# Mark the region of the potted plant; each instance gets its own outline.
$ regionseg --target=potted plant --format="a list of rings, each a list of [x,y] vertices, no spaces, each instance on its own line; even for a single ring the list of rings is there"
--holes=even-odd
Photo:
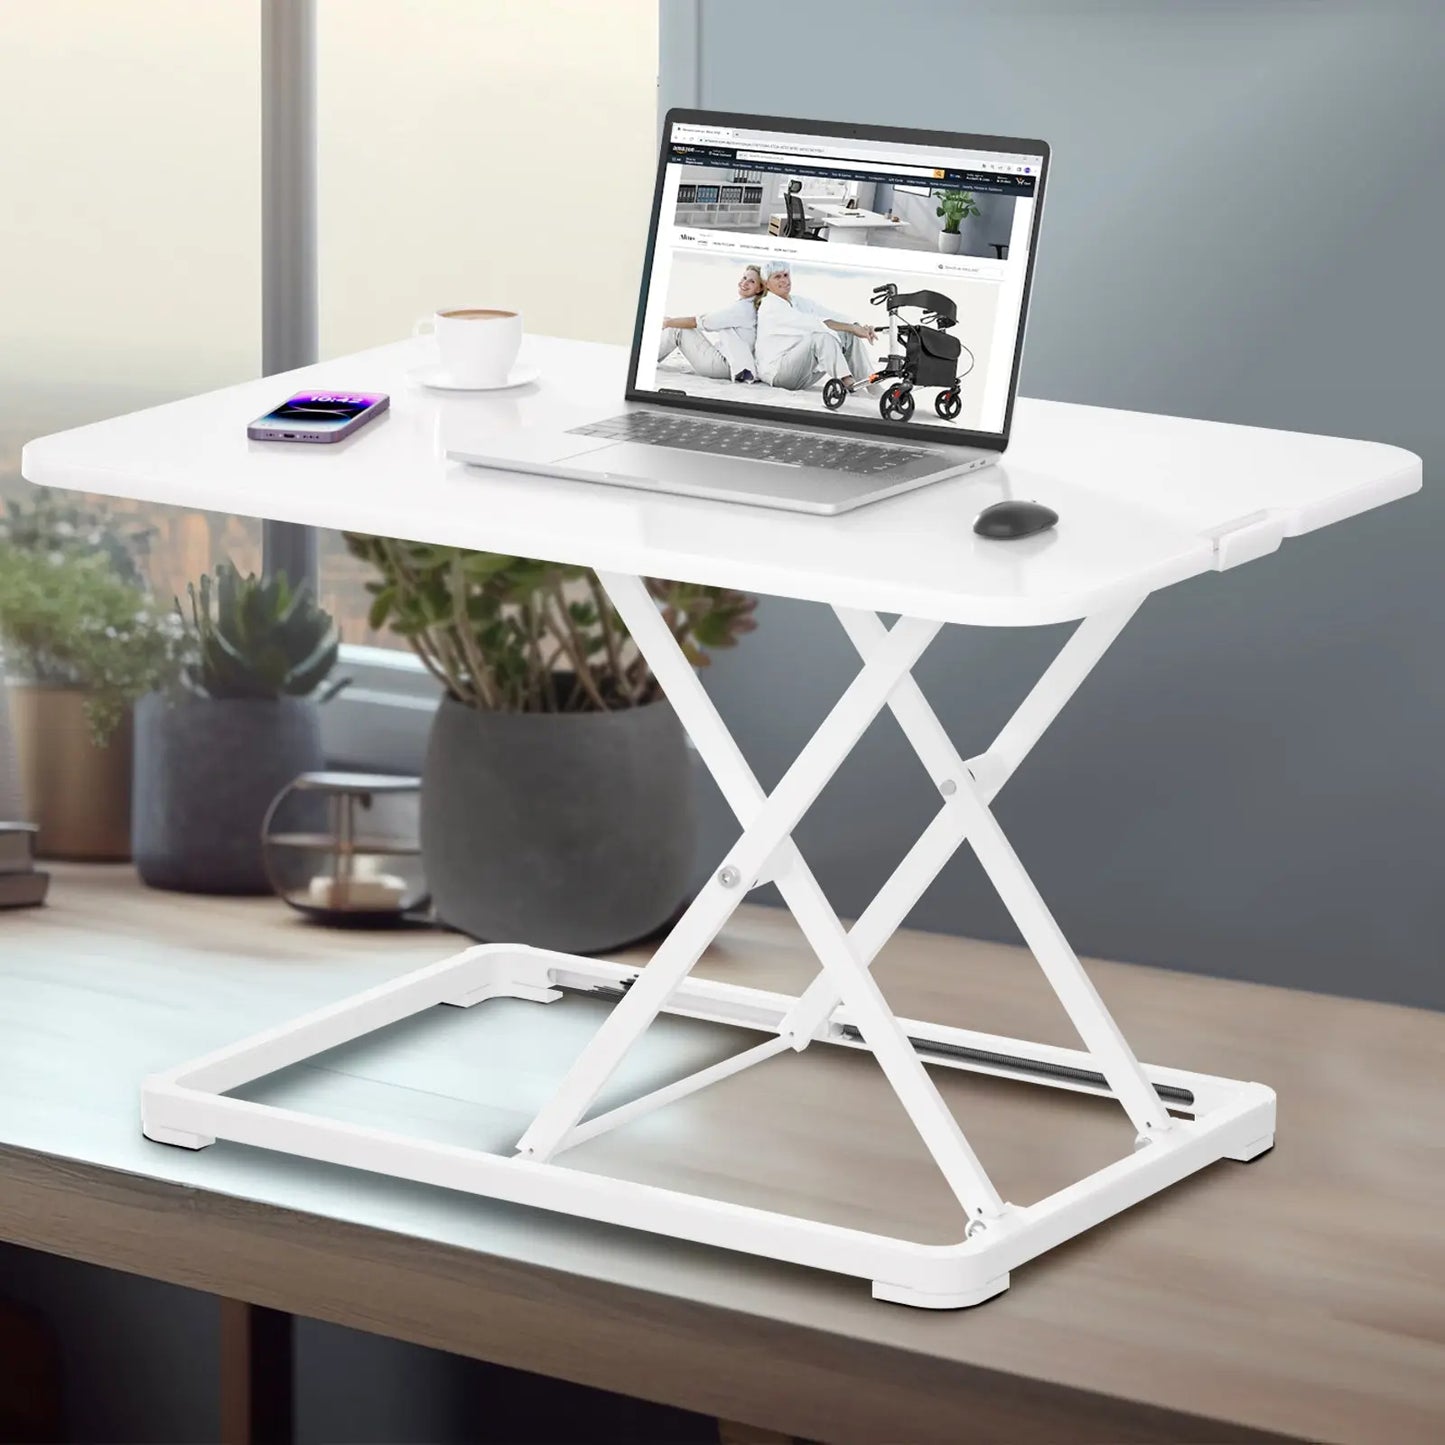
[[[643,938],[673,916],[691,885],[696,822],[691,765],[681,726],[594,574],[585,568],[349,533],[348,548],[378,570],[370,621],[403,635],[445,690],[430,733],[423,771],[420,836],[428,883],[439,919],[475,937],[581,952],[603,951]],[[755,599],[724,589],[650,581],[670,628],[695,666],[707,665],[709,649],[732,645],[754,626]]]
[[[137,518],[119,513],[106,504],[81,495],[38,486],[28,488],[23,498],[8,499],[0,516],[0,540],[24,551],[49,554],[59,551],[103,555],[114,575],[142,590],[149,590],[144,566],[156,529]]]
[[[130,856],[131,702],[173,675],[177,664],[175,631],[138,582],[119,573],[106,549],[89,550],[82,541],[41,551],[0,538],[0,637],[4,637],[15,745],[29,819],[39,825],[38,850],[46,857],[119,861]]]
[[[177,685],[142,697],[136,711],[133,850],[140,877],[152,887],[211,893],[269,893],[260,834],[268,804],[299,774],[324,765],[317,702],[335,694],[340,685],[322,688],[336,661],[339,639],[331,616],[315,604],[307,588],[291,589],[284,574],[262,580],[224,564],[188,588],[189,611],[176,601],[187,653]]]
[[[947,254],[958,254],[962,247],[960,224],[964,219],[980,216],[981,211],[972,192],[954,189],[935,192],[935,198],[939,203],[936,210],[936,215],[943,218],[943,225],[938,238],[938,249]]]

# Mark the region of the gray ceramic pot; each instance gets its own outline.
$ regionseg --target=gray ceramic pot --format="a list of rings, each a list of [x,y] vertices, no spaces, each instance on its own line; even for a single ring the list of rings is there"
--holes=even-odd
[[[260,894],[272,892],[262,864],[261,830],[265,812],[275,796],[301,772],[320,770],[324,764],[317,707],[310,699],[286,697],[275,701],[166,696],[151,693],[136,704],[132,841],[135,863],[143,881],[153,887],[205,893]]]
[[[581,954],[609,950],[644,937],[664,924],[682,904],[690,884],[696,839],[696,815],[689,755],[679,721],[666,701],[607,713],[516,714],[479,712],[447,697],[436,712],[424,767],[420,827],[423,862],[439,919],[481,940],[522,943]]]

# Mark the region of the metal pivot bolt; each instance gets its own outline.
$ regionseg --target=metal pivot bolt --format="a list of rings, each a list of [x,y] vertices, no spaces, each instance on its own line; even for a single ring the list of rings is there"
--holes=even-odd
[[[966,1227],[965,1232],[965,1238],[973,1238],[986,1232],[988,1227],[985,1221],[981,1219],[975,1218],[970,1221]]]
[[[957,793],[957,782],[951,779],[948,779],[939,784],[939,790],[942,795],[946,797],[950,797]]]
[[[717,875],[718,882],[725,888],[736,888],[741,880],[741,874],[736,867],[729,865],[722,868]]]

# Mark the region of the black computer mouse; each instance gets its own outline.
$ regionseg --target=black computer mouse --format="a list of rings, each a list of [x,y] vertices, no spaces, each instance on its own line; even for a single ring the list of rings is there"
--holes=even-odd
[[[983,509],[975,519],[973,530],[977,535],[996,540],[1021,539],[1044,531],[1057,524],[1058,514],[1043,504],[1026,500],[1006,500],[991,505]]]

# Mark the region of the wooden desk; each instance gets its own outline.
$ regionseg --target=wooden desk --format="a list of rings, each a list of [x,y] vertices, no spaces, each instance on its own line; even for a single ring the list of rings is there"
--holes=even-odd
[[[1439,1103],[1445,1027],[1440,1015],[1104,963],[1092,975],[1143,1056],[1275,1085],[1282,1115],[1279,1148],[1250,1167],[1223,1163],[1035,1262],[1006,1295],[976,1310],[941,1315],[878,1304],[848,1280],[222,1144],[196,1155],[147,1143],[139,1133],[135,1090],[142,1075],[455,951],[448,934],[340,934],[303,925],[273,903],[146,893],[125,869],[63,868],[47,910],[0,916],[0,1238],[269,1307],[828,1442],[1186,1442],[1286,1438],[1400,1444],[1445,1439]],[[896,1107],[867,1055],[816,1049],[733,1079],[575,1151],[576,1165],[683,1187],[702,1178],[738,1199],[864,1226],[903,1219],[923,1238],[948,1237],[954,1209],[925,1156],[882,1125]],[[534,1030],[537,1006],[509,1000],[396,1030],[264,1085],[323,1112],[384,1118],[436,1137],[503,1144],[600,1015],[593,1000],[566,999]],[[1118,1108],[1110,1103],[951,1071],[941,1083],[1010,1197],[1026,1200],[1118,1152]],[[1036,971],[1016,948],[901,933],[878,963],[880,981],[901,1012],[1069,1043]],[[702,967],[708,976],[791,990],[812,968],[786,914],[745,907]],[[665,1019],[640,1068],[661,1074],[736,1045],[725,1030]],[[805,1096],[815,1140],[789,1136],[781,1095]]]

